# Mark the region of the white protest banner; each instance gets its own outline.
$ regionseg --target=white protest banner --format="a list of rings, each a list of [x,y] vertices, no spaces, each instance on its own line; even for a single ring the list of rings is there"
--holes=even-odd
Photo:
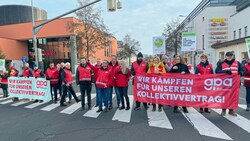
[[[5,67],[5,60],[4,59],[0,59],[0,71],[3,71]]]
[[[37,78],[37,79],[33,77],[28,78],[20,77],[9,77],[8,82],[8,91],[10,96],[13,97],[17,97],[21,99],[25,98],[30,99],[34,99],[48,101],[52,99],[50,91],[50,82],[43,78]]]
[[[250,57],[250,38],[246,38],[245,40],[246,42],[246,46],[248,54],[249,59]]]
[[[196,33],[194,32],[183,32],[182,35],[182,46],[181,51],[195,51],[196,49]]]
[[[163,36],[156,36],[154,37],[153,38],[153,54],[156,54],[154,55],[159,54],[165,54],[166,50],[165,45],[165,37]]]

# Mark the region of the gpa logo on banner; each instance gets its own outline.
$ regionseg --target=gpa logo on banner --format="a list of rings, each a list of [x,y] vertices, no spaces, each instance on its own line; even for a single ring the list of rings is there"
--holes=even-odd
[[[220,79],[221,78],[217,78],[213,79],[207,79],[204,81],[205,87],[204,85],[205,90],[209,91],[212,90],[221,90],[219,91],[223,90],[227,90],[231,88],[229,87],[232,87],[232,78]]]
[[[43,86],[46,86],[47,88],[47,81],[36,81],[36,88],[43,88]]]

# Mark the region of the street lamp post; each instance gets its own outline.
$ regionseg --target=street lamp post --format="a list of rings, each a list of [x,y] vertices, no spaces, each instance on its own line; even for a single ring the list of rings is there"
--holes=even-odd
[[[33,47],[33,48],[35,52],[35,64],[38,64],[38,54],[37,51],[38,53],[37,48],[37,43],[36,34],[34,28],[35,30],[34,26],[35,28],[34,12],[33,0],[31,0],[32,12],[32,37],[33,41],[32,39]]]

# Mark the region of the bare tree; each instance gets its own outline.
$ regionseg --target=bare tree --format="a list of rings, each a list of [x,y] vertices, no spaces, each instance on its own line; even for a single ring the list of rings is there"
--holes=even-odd
[[[137,54],[137,51],[138,53],[140,49],[140,45],[139,41],[135,41],[137,40],[131,38],[131,36],[127,34],[123,39],[123,43],[121,47],[122,49],[118,52],[118,56],[122,59],[126,59],[128,58],[129,60],[129,64],[131,64],[131,58],[132,56]]]
[[[164,26],[164,30],[162,34],[162,35],[166,37],[166,50],[167,52],[171,52],[174,53],[175,45],[176,35],[177,33],[177,49],[180,49],[181,47],[181,32],[183,31],[176,31],[178,26],[180,25],[180,19],[178,18],[173,20],[172,20],[166,24],[165,28]]]
[[[68,23],[68,30],[76,34],[77,50],[78,51],[83,49],[83,54],[84,52],[88,59],[90,57],[96,57],[93,55],[97,52],[96,51],[105,47],[109,47],[111,44],[112,40],[112,35],[108,33],[108,29],[103,20],[101,17],[101,11],[100,9],[93,6],[89,6],[85,8],[76,12],[76,15],[79,20],[79,22],[72,22]],[[82,6],[87,4],[91,1],[89,0],[78,0],[79,5]]]

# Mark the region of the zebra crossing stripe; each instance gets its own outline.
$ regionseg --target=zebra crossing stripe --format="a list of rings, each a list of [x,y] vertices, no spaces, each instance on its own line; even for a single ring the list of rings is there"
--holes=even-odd
[[[189,113],[186,113],[182,112],[183,116],[189,121],[200,134],[205,136],[217,138],[222,139],[228,140],[232,140],[232,138],[231,138],[220,129],[216,126],[210,121],[200,113],[196,110],[195,109],[190,107],[191,108],[188,108]]]
[[[2,104],[8,104],[13,102],[13,100],[11,99],[8,100],[0,102],[0,104],[4,105]]]
[[[82,104],[81,106],[81,102],[77,103],[75,103],[70,106],[59,113],[70,114],[71,114],[80,108],[81,108]],[[97,95],[91,94],[91,99],[94,99],[96,96]]]
[[[10,99],[10,97],[2,97],[1,96],[0,101],[3,101],[7,99]]]
[[[18,106],[28,103],[30,101],[22,101],[24,100],[17,102],[13,104],[10,105],[12,106],[16,106],[14,107]]]
[[[48,103],[50,101],[45,101],[41,102],[38,102],[25,106],[25,108],[32,109],[44,104]]]
[[[39,110],[46,111],[50,111],[60,106],[60,103],[59,102],[55,104],[51,104],[45,107],[44,107],[41,109]],[[76,93],[77,98],[79,95],[80,97],[80,93]],[[66,99],[66,102],[70,101],[69,100],[68,96]]]
[[[125,110],[121,110],[117,109],[114,116],[113,116],[112,120],[117,120],[121,122],[124,122],[129,123],[131,118],[131,114],[133,107],[132,109],[133,103],[133,97],[132,95],[128,95],[130,104],[130,109],[128,110],[123,109]]]
[[[224,117],[228,120],[235,124],[239,127],[248,132],[249,134],[250,132],[250,120],[249,120],[238,114],[237,114],[236,118],[235,116],[233,116],[226,114]],[[214,111],[219,114],[221,113],[221,110],[219,109],[211,109]]]
[[[161,112],[155,111],[154,113],[152,110],[152,106],[150,106],[147,111],[147,115],[149,120],[148,119],[149,126],[162,128],[169,129],[173,129],[173,128],[169,120],[164,111],[163,109]],[[158,105],[157,106],[158,108]]]
[[[239,107],[243,109],[246,109],[247,107],[247,105],[243,104],[238,104],[238,108]]]
[[[100,108],[94,106],[93,108],[92,106],[92,109],[86,112],[83,116],[86,117],[97,118],[101,113],[102,112],[97,113],[96,111]],[[115,96],[116,95],[112,95],[112,100]]]

